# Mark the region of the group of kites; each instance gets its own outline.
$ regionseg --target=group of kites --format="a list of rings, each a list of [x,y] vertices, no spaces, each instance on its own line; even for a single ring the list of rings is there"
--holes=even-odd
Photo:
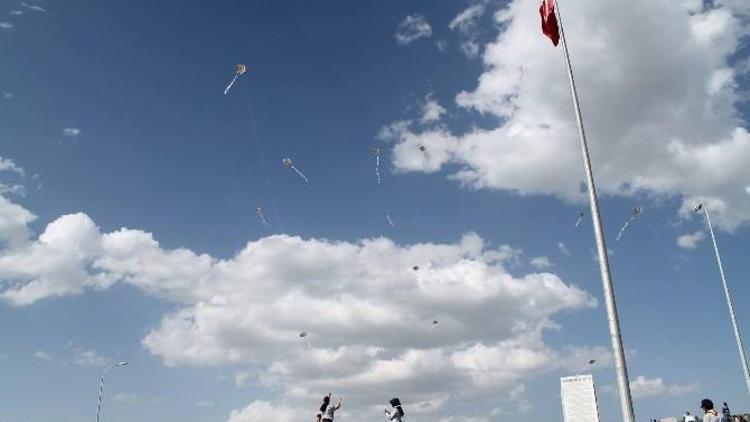
[[[642,207],[638,206],[632,209],[630,215],[621,227],[615,241],[620,241],[628,227],[636,218],[642,214]],[[240,76],[244,75],[248,69],[245,64],[237,64],[234,68],[234,75],[224,90],[224,95],[228,94]],[[373,146],[370,151],[375,158],[375,169],[376,183],[381,184],[381,174],[380,170],[382,150],[379,146]],[[305,183],[309,183],[309,180],[302,171],[298,169],[290,158],[286,157],[282,159],[282,165],[295,172]],[[267,227],[271,227],[266,218],[262,207],[256,207],[256,213],[261,223]],[[299,333],[299,337],[305,340],[309,348],[313,348],[310,335],[304,331]],[[385,220],[389,226],[395,227],[395,223],[389,211],[385,213]],[[575,228],[580,225],[586,213],[580,211],[575,222]],[[432,325],[429,330],[435,329],[439,324],[438,320],[432,320]],[[424,145],[419,145],[418,148],[422,153],[426,153],[427,149]],[[412,266],[413,271],[419,271],[419,266]]]

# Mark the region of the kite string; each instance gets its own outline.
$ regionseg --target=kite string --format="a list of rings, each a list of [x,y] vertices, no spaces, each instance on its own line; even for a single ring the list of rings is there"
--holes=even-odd
[[[271,198],[273,212],[280,229],[283,233],[284,230],[282,221],[278,209],[276,197],[267,168],[265,157],[261,145],[261,140],[258,134],[257,126],[252,104],[246,82],[242,84],[245,95],[246,105],[250,121],[253,139],[253,142],[256,148],[256,151],[260,159],[262,169],[267,189]]]

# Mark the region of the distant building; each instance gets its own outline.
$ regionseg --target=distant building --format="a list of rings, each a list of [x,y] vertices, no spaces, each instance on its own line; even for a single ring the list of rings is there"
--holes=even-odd
[[[570,377],[564,377],[560,379],[561,383],[561,391],[563,414],[565,422],[600,422],[597,399],[592,375],[579,375]]]

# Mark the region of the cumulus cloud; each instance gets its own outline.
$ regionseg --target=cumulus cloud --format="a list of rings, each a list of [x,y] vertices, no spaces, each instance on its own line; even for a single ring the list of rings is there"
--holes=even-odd
[[[0,21],[0,30],[8,31],[11,30],[12,30],[16,27],[11,23],[6,21],[2,21],[1,23]]]
[[[695,231],[697,232],[682,235],[677,238],[677,245],[682,248],[691,250],[696,248],[698,243],[705,238],[705,233],[702,231]]]
[[[682,385],[674,384],[665,384],[661,377],[650,379],[643,376],[638,376],[636,379],[630,382],[631,392],[634,398],[639,398],[668,395],[685,395],[689,393],[694,393],[699,390],[700,384],[694,383]]]
[[[16,164],[13,160],[0,157],[0,172],[12,172],[17,174],[22,177],[25,177],[25,170],[21,167]]]
[[[23,2],[19,5],[22,7],[29,10],[41,13],[46,13],[47,10],[43,7],[37,4],[27,3],[28,2]]]
[[[76,128],[64,128],[62,131],[63,136],[67,137],[68,138],[77,138],[82,132],[80,129]]]
[[[478,41],[479,31],[479,23],[480,19],[484,14],[487,8],[486,2],[479,2],[470,6],[461,12],[453,19],[449,25],[449,29],[453,31],[458,31],[464,39],[460,45],[461,50],[468,58],[474,58],[479,55],[481,48],[480,42]]]
[[[687,204],[710,200],[717,204],[714,213],[721,228],[731,230],[750,218],[750,198],[744,191],[750,172],[744,160],[750,153],[750,136],[737,105],[742,96],[738,83],[744,69],[730,61],[747,32],[742,23],[749,10],[739,2],[718,1],[705,4],[693,1],[635,0],[615,15],[607,4],[572,0],[566,3],[566,32],[573,50],[573,61],[598,184],[603,193],[627,196],[643,191],[657,195],[681,198]],[[475,128],[459,134],[440,127],[417,131],[407,125],[394,133],[398,138],[392,155],[395,168],[403,172],[435,172],[448,166],[451,178],[470,188],[514,191],[522,195],[553,195],[571,203],[584,200],[580,187],[583,175],[576,128],[561,49],[552,47],[539,30],[538,2],[531,0],[513,0],[494,16],[501,31],[495,41],[487,45],[482,54],[486,69],[480,76],[476,87],[456,95],[457,105],[471,111],[498,117],[499,125],[490,129]],[[422,156],[410,153],[411,145],[424,143],[432,153]]]
[[[400,245],[384,237],[347,242],[276,235],[248,242],[235,256],[223,259],[181,248],[163,249],[148,231],[124,228],[104,234],[85,213],[64,215],[48,224],[35,240],[25,234],[23,241],[0,251],[0,300],[15,306],[27,306],[46,298],[78,294],[90,289],[104,289],[121,282],[176,305],[141,340],[146,349],[170,366],[229,366],[243,370],[236,381],[279,393],[271,402],[255,402],[230,414],[230,421],[248,420],[270,409],[278,420],[289,420],[321,391],[347,391],[347,408],[365,417],[371,405],[381,399],[383,387],[408,393],[413,403],[424,403],[424,413],[414,421],[434,420],[440,409],[435,399],[459,391],[465,396],[490,397],[505,394],[525,380],[538,375],[571,368],[585,356],[609,354],[606,349],[571,345],[554,347],[545,342],[544,331],[556,327],[554,315],[596,307],[596,300],[588,293],[550,273],[511,274],[506,269],[521,253],[506,245],[493,249],[476,233],[468,233],[454,243]],[[102,365],[109,361],[93,351],[73,346],[73,363]],[[312,349],[299,339],[298,333],[306,330],[315,341]],[[430,329],[433,318],[441,321],[438,328]],[[411,270],[419,262],[420,271]]]
[[[49,362],[52,362],[54,359],[51,355],[46,352],[39,350],[33,354],[33,357],[37,359],[42,360]]]
[[[558,248],[562,254],[569,256],[572,254],[566,245],[566,244],[561,241],[558,241],[558,245],[557,243]]]
[[[531,260],[530,263],[532,266],[538,269],[544,269],[549,268],[554,266],[554,264],[550,261],[548,257],[544,256],[539,256],[541,257],[536,257]]]
[[[422,106],[422,115],[419,121],[423,124],[433,123],[434,122],[439,121],[442,115],[446,113],[446,109],[441,106],[430,94],[426,96],[424,104]]]
[[[408,45],[422,38],[429,38],[432,34],[432,28],[423,15],[417,13],[408,16],[399,24],[395,36],[399,45]]]
[[[135,393],[124,393],[120,392],[113,395],[112,399],[113,401],[122,403],[140,405],[147,404],[145,405],[157,404],[163,402],[163,398],[154,398],[146,397],[142,395]]]

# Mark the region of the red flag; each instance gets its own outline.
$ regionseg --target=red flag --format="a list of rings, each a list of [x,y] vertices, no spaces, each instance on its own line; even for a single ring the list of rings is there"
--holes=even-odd
[[[540,10],[542,31],[548,38],[550,38],[554,46],[557,46],[559,41],[560,36],[559,29],[555,13],[555,0],[543,0],[539,10]]]

